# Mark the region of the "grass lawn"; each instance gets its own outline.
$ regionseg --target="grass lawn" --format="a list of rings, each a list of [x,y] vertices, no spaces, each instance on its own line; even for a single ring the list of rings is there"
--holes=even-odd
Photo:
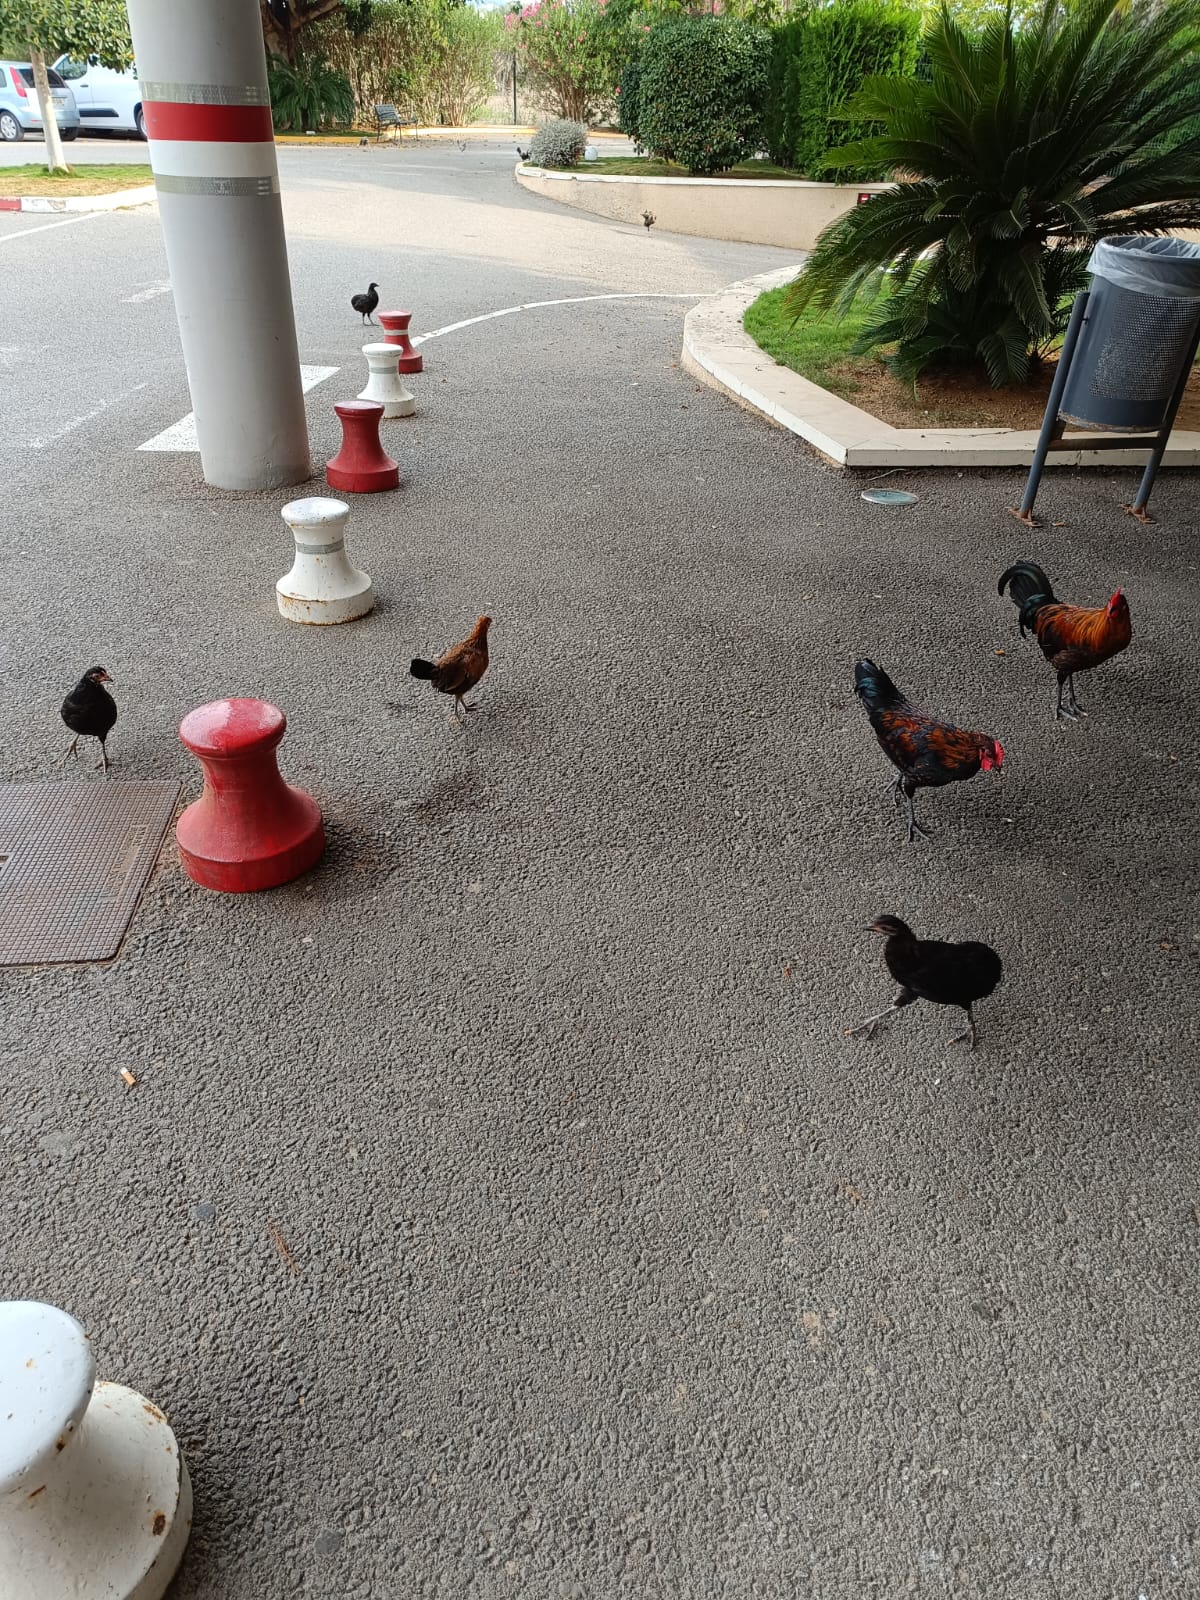
[[[0,166],[0,194],[7,196],[44,196],[67,197],[100,195],[138,187],[152,182],[152,170],[148,164],[121,163],[108,165],[81,164],[68,174],[50,174],[45,167],[23,165]]]
[[[850,349],[866,322],[866,312],[855,310],[840,322],[808,313],[794,323],[783,305],[786,286],[765,293],[747,308],[742,322],[748,334],[778,362],[895,427],[974,427],[1036,429],[1041,425],[1055,369],[1054,359],[1041,362],[1025,385],[994,389],[982,369],[948,367],[928,370],[915,385],[894,377],[877,355],[854,355]],[[1196,365],[1174,424],[1180,429],[1200,429],[1200,364]]]
[[[685,178],[695,176],[682,166],[646,157],[602,157],[593,161],[583,161],[573,170],[583,174],[600,174],[636,177],[664,177]],[[712,175],[715,179],[783,179],[799,182],[799,174],[766,161],[751,161]]]

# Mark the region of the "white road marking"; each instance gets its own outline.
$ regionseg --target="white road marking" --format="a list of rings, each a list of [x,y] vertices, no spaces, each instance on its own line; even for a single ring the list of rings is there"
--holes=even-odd
[[[48,223],[6,234],[0,234],[0,246],[13,240],[57,228],[95,219],[102,216],[110,216],[115,213],[110,212],[82,212],[57,222]]]
[[[199,448],[194,413],[188,413],[184,418],[137,448],[142,451],[196,452]],[[303,391],[307,392],[339,371],[338,367],[301,365],[300,369]]]
[[[683,298],[691,300],[700,300],[713,291],[709,290],[700,290],[693,292],[642,292],[616,293],[581,296],[519,304],[454,323],[414,337],[411,342],[415,345],[490,320],[515,314],[527,310],[600,301],[625,300],[644,298]]]
[[[61,439],[74,430],[116,405],[122,403],[132,395],[145,389],[149,385],[144,382],[123,393],[103,401],[90,411],[70,420],[48,435],[35,437],[25,441],[25,447],[37,450],[43,449]]]
[[[121,304],[134,304],[141,303],[171,292],[171,284],[169,280],[160,280],[129,296],[122,299]]]
[[[695,301],[703,298],[710,290],[699,290],[692,292],[635,292],[599,294],[525,303],[504,308],[451,324],[414,337],[412,343],[417,345],[477,324],[529,310],[601,301],[611,301],[647,298],[679,298]],[[137,448],[142,451],[196,452],[198,448],[194,414],[190,414]],[[305,393],[341,369],[335,367],[316,367],[302,366],[300,370]]]

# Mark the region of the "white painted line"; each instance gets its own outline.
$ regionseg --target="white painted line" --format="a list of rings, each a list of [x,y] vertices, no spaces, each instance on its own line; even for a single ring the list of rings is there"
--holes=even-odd
[[[169,280],[160,280],[129,296],[122,299],[121,304],[138,304],[171,292],[171,284]]]
[[[137,448],[142,451],[154,451],[195,452],[199,449],[194,413],[188,413],[184,418]],[[302,365],[300,369],[303,391],[307,392],[339,371],[339,367],[313,366]]]
[[[123,402],[132,395],[148,387],[148,383],[144,382],[123,393],[103,401],[97,406],[88,412],[70,420],[48,435],[36,437],[25,441],[25,447],[37,450],[43,449],[63,438],[85,423],[100,415],[105,411]]]
[[[0,246],[15,239],[90,220],[100,216],[110,216],[112,212],[102,211],[95,211],[76,214],[61,221],[43,224],[30,228],[20,230],[14,233],[0,234]]]
[[[600,301],[626,300],[646,298],[682,298],[696,301],[704,298],[710,291],[690,292],[641,292],[601,294],[525,303],[508,307],[448,325],[414,337],[411,342],[416,345],[480,323],[527,310]]]

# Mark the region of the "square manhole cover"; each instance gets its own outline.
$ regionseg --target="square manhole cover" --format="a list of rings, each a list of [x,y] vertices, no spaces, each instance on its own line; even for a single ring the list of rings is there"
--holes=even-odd
[[[103,960],[115,955],[157,857],[179,793],[179,782],[97,781],[89,784],[59,783],[0,786],[0,965]]]

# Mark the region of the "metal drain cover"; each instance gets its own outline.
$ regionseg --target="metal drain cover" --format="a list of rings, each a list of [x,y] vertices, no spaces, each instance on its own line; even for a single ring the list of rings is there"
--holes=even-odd
[[[97,781],[85,784],[0,785],[0,965],[105,960],[116,953],[159,852],[179,794],[179,782]]]

